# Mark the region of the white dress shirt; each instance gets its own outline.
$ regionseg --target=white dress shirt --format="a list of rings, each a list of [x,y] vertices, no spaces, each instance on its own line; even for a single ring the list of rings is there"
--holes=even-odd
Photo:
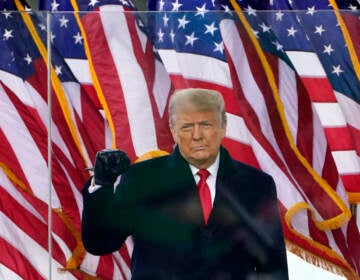
[[[206,181],[210,189],[210,191],[212,202],[212,206],[214,203],[216,191],[216,181],[219,165],[219,153],[214,163],[209,167],[206,169],[208,170],[210,174],[207,179]],[[200,178],[200,176],[196,173],[200,170],[194,166],[190,164],[189,165],[190,167],[193,175],[195,179],[196,184],[199,182]]]

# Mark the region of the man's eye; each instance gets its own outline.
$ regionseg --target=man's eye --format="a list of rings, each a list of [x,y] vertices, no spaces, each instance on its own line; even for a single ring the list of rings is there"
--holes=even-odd
[[[210,128],[212,125],[212,123],[203,123],[202,126],[206,128]]]
[[[193,126],[191,125],[183,125],[183,127],[182,125],[180,129],[183,131],[190,131],[191,130]]]

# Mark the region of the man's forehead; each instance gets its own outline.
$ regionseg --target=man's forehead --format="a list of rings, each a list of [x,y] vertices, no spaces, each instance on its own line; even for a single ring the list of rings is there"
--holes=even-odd
[[[217,115],[214,111],[210,110],[205,110],[201,111],[181,111],[176,114],[176,120],[179,122],[197,122],[212,121],[212,122],[217,120]]]

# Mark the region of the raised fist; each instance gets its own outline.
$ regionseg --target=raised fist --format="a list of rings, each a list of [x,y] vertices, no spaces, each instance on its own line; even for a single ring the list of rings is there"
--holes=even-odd
[[[130,165],[130,160],[124,151],[116,149],[103,149],[105,150],[98,151],[96,155],[95,161],[94,174],[95,184],[100,185],[113,185],[117,177],[122,174],[127,170]]]

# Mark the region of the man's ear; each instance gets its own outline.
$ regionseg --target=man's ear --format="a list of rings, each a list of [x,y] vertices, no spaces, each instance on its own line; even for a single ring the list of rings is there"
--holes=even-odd
[[[170,127],[170,129],[174,142],[177,143],[177,134],[175,129],[173,128],[175,127]]]
[[[221,135],[223,139],[226,135],[226,132],[227,128],[225,127],[227,127],[225,123],[222,128],[222,135]]]

